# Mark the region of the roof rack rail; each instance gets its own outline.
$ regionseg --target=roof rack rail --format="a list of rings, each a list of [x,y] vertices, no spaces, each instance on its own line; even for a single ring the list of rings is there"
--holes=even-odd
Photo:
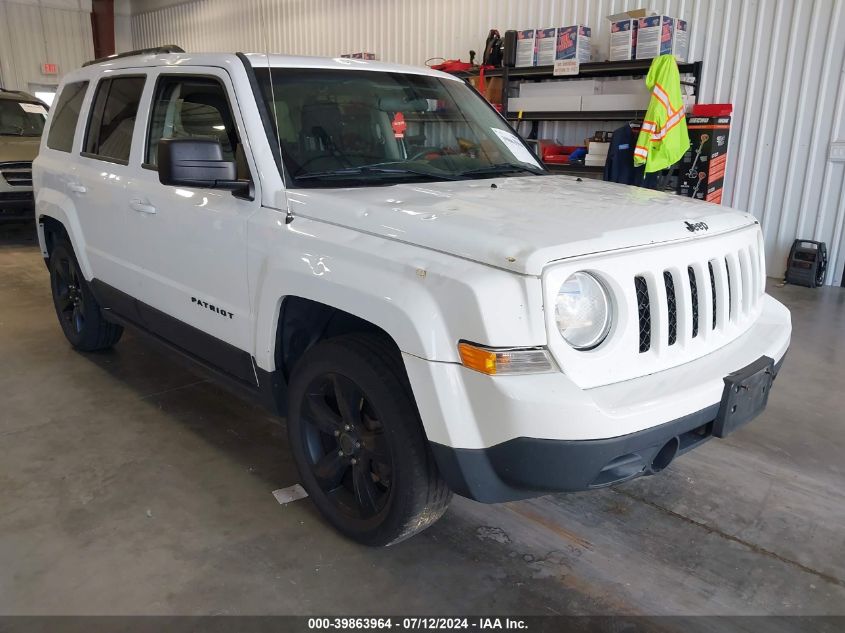
[[[152,54],[182,53],[186,52],[180,46],[174,45],[165,45],[163,46],[134,50],[108,56],[88,61],[83,64],[84,67],[104,62],[127,57]]]

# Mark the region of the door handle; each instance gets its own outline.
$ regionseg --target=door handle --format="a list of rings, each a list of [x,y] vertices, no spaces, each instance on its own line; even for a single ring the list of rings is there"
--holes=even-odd
[[[83,185],[78,183],[69,183],[68,188],[73,192],[80,194],[84,194],[87,192],[87,188]]]
[[[143,213],[152,214],[156,214],[156,208],[152,205],[144,202],[140,200],[132,200],[129,205],[132,210]]]

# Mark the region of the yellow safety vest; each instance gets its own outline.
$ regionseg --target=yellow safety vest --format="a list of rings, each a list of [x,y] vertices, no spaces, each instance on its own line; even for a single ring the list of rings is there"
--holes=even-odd
[[[645,165],[645,173],[651,173],[665,169],[677,163],[689,149],[690,145],[681,90],[678,66],[674,55],[663,55],[654,59],[646,78],[646,84],[651,92],[651,98],[634,153],[634,166]]]

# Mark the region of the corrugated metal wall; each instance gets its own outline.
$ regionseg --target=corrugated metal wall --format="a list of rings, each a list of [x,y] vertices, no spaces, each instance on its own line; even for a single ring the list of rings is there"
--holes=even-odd
[[[0,0],[0,70],[6,88],[28,90],[29,84],[56,85],[63,74],[78,68],[86,61],[92,59],[94,54],[90,14],[91,10],[90,0],[57,1],[40,3]],[[42,75],[41,64],[45,62],[56,63],[59,67],[60,75]]]
[[[845,36],[845,0],[667,0],[650,3],[652,9],[685,18],[691,22],[691,59],[704,61],[702,102],[733,102],[736,112],[731,136],[726,204],[753,212],[761,221],[766,241],[769,273],[780,275],[790,245],[795,236],[826,241],[833,257],[827,283],[840,283],[845,257],[845,164],[828,161],[830,142],[845,139]],[[595,59],[606,58],[607,30],[605,16],[644,4],[636,0],[328,0],[200,0],[132,16],[132,31],[135,48],[176,42],[190,51],[246,50],[334,56],[345,52],[374,51],[382,60],[419,64],[432,57],[467,58],[469,48],[481,52],[487,29],[527,28],[582,23],[593,27]]]

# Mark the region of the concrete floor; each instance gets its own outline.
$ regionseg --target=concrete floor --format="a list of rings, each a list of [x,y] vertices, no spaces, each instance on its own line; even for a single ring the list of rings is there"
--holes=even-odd
[[[845,614],[845,289],[769,288],[792,309],[795,328],[792,348],[765,415],[727,440],[714,440],[673,464],[664,474],[607,490],[489,506],[457,498],[442,521],[416,538],[392,548],[372,550],[347,542],[323,523],[307,499],[280,507],[270,492],[297,482],[282,425],[259,409],[244,403],[130,334],[112,352],[85,356],[71,350],[61,335],[50,301],[48,275],[29,231],[0,231],[0,614],[364,614],[368,613],[507,614]]]

